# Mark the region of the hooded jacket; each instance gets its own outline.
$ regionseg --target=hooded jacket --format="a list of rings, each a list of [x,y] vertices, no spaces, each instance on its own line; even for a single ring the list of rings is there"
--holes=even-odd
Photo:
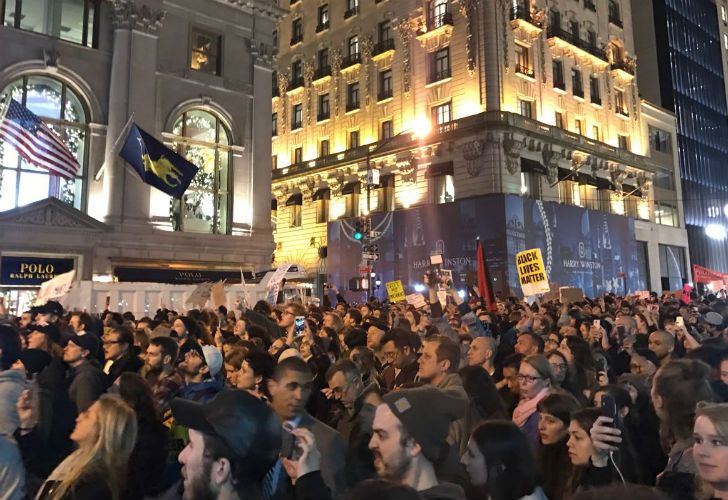
[[[29,385],[23,370],[17,370],[11,369],[9,370],[0,371],[0,435],[12,436],[19,424],[19,420],[17,411],[16,404],[23,390],[27,389]]]
[[[465,409],[463,413],[467,415],[470,404],[467,392],[464,389],[460,375],[456,373],[450,373],[444,377],[442,381],[434,387],[441,390],[451,396],[461,400]],[[460,454],[464,453],[466,448],[469,437],[469,431],[467,427],[467,418],[463,417],[451,423],[447,441],[456,448]]]

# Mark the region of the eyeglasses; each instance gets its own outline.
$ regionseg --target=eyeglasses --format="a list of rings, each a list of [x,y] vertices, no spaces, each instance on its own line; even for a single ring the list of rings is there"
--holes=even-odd
[[[566,364],[556,363],[551,363],[552,368],[558,370],[563,370],[567,368],[567,366]]]
[[[536,380],[540,380],[544,378],[542,377],[537,377],[525,375],[520,375],[520,373],[517,377],[518,382],[521,383],[525,382],[529,384],[533,384]]]

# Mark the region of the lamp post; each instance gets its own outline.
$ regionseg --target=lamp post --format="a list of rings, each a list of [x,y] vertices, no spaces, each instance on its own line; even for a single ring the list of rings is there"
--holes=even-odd
[[[374,149],[368,149],[366,159],[367,176],[366,191],[367,200],[366,207],[367,211],[366,218],[366,228],[362,240],[363,244],[368,246],[371,242],[370,234],[372,229],[371,206],[371,191],[372,187],[379,184],[379,173],[377,170],[376,180],[371,161],[373,156],[397,138],[407,134],[411,134],[413,140],[415,138],[422,140],[430,133],[430,123],[426,120],[417,120],[418,126],[416,130],[404,129],[397,134],[379,142]],[[371,277],[368,281],[367,300],[372,296],[372,281]],[[371,261],[367,260],[367,266],[371,265]]]

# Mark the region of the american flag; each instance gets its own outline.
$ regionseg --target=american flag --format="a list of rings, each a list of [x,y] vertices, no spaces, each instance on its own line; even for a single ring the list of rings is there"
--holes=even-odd
[[[0,114],[0,138],[14,146],[22,157],[27,161],[56,175],[71,180],[76,176],[80,168],[77,160],[57,135],[41,121],[41,119],[15,100],[10,100],[4,117]]]

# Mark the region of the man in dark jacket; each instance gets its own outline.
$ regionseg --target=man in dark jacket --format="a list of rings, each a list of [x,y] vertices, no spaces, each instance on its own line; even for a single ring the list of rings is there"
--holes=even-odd
[[[421,344],[418,335],[401,328],[394,328],[381,339],[385,358],[389,364],[382,373],[383,382],[385,390],[392,390],[414,381],[419,369],[417,352]]]
[[[125,372],[137,372],[143,367],[143,361],[139,358],[134,349],[134,339],[132,330],[128,327],[124,326],[112,327],[111,332],[104,336],[103,343],[104,356],[106,361],[103,372],[107,374],[107,387],[113,385],[120,375]]]
[[[342,408],[338,416],[335,427],[348,445],[347,450],[347,482],[351,488],[363,480],[375,477],[376,473],[373,466],[373,456],[368,446],[372,433],[372,423],[377,406],[382,402],[378,386],[374,382],[367,386],[363,384],[361,375],[353,362],[348,360],[341,360],[331,367],[326,375],[331,396],[341,404]]]
[[[462,406],[457,400],[439,389],[426,386],[412,389],[403,389],[392,392],[384,396],[384,403],[377,407],[373,424],[373,435],[369,445],[375,457],[374,465],[378,475],[382,478],[417,489],[424,500],[465,500],[464,490],[456,484],[438,481],[434,464],[440,461],[448,451],[443,445],[447,437],[451,422],[463,417]]]
[[[78,414],[88,409],[105,391],[106,385],[105,375],[95,363],[96,358],[100,345],[98,338],[94,334],[73,335],[68,341],[63,353],[63,360],[70,366],[68,394],[75,406]]]
[[[179,367],[183,374],[185,379],[185,385],[182,389],[179,395],[185,399],[201,402],[209,401],[213,397],[221,390],[223,385],[221,379],[217,378],[223,365],[223,357],[221,352],[214,346],[204,345],[199,350],[193,349],[187,352],[184,360],[180,363]]]

